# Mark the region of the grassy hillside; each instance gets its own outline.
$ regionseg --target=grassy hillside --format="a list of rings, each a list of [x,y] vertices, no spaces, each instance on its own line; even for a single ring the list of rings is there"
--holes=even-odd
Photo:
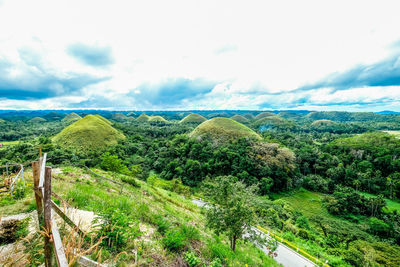
[[[115,113],[112,115],[112,119],[118,121],[123,121],[128,119],[129,118],[125,115],[121,113]]]
[[[254,118],[257,120],[268,117],[275,116],[276,116],[276,114],[271,112],[263,112],[259,114]]]
[[[206,118],[198,114],[192,113],[188,115],[179,122],[182,123],[201,123],[207,120]]]
[[[80,120],[70,125],[63,130],[52,139],[55,143],[67,148],[72,148],[82,152],[87,152],[92,151],[101,150],[109,146],[117,144],[119,140],[124,139],[124,135],[112,127],[109,122],[105,119],[101,119],[100,116],[88,115]]]
[[[297,191],[286,194],[274,195],[275,202],[284,206],[286,211],[297,212],[305,223],[301,223],[298,218],[295,222],[290,220],[286,221],[283,230],[280,234],[286,239],[295,244],[301,248],[314,255],[319,255],[323,259],[328,259],[331,266],[398,266],[400,262],[399,254],[400,250],[396,245],[392,247],[385,244],[373,236],[368,232],[369,218],[362,216],[353,216],[350,218],[345,218],[331,215],[324,206],[323,201],[325,195],[320,193],[307,191],[302,189]],[[347,251],[339,257],[335,251],[340,248]],[[309,233],[302,235],[301,225]]]
[[[136,121],[141,122],[147,122],[149,119],[150,117],[146,114],[144,113],[140,115],[136,120]]]
[[[269,116],[261,119],[257,120],[251,124],[252,127],[260,131],[263,131],[271,129],[290,129],[294,127],[294,123],[285,119],[281,117],[275,116]]]
[[[150,116],[148,120],[150,122],[162,122],[166,123],[168,121],[163,118],[164,117],[158,116]]]
[[[200,139],[206,137],[210,137],[211,139],[224,141],[227,140],[242,138],[249,138],[259,140],[262,138],[251,129],[244,125],[231,119],[225,118],[217,117],[204,122],[195,128],[190,135],[191,137]]]
[[[248,119],[245,117],[241,115],[235,115],[231,117],[231,119],[236,121],[240,123],[244,123],[248,122]]]
[[[324,120],[317,120],[312,123],[311,126],[317,127],[322,126],[329,126],[337,124],[337,123],[330,120],[322,119]]]
[[[95,169],[94,171],[104,176],[113,178],[124,184],[122,194],[119,186],[94,176],[82,169],[73,167],[62,167],[52,178],[52,187],[54,191],[73,206],[81,210],[94,212],[94,214],[120,221],[102,235],[104,239],[113,236],[123,236],[118,247],[110,246],[108,242],[101,243],[101,260],[98,259],[99,253],[94,252],[86,256],[104,263],[110,263],[114,260],[113,266],[188,266],[188,261],[193,261],[198,263],[190,266],[279,266],[276,262],[250,243],[239,242],[236,252],[231,251],[225,237],[213,234],[205,225],[205,219],[200,208],[194,205],[188,198],[163,189],[163,185],[170,183],[170,181],[163,181],[158,178],[149,179],[148,183],[125,175],[110,173]],[[43,242],[40,234],[36,233],[19,242],[18,251],[22,257],[19,261],[24,262],[26,266],[39,265],[43,262]],[[30,191],[25,197],[19,200],[5,201],[0,202],[0,215],[8,215],[31,211],[35,208],[33,195]],[[68,236],[69,226],[63,226],[61,233],[62,237]],[[90,233],[96,242],[101,228]],[[125,233],[134,231],[136,236],[125,240]],[[63,238],[64,246],[71,245],[69,238]],[[27,171],[25,176],[31,184],[31,172]]]
[[[62,121],[69,122],[71,122],[76,121],[81,119],[82,117],[77,114],[73,112],[72,112],[62,119]]]
[[[43,118],[39,117],[35,117],[31,119],[30,118],[29,122],[36,123],[42,122],[46,122],[47,120]]]

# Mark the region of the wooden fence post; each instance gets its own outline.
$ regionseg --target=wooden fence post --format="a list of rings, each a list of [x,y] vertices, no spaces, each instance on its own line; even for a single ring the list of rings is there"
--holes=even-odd
[[[52,261],[52,233],[51,229],[52,225],[51,219],[52,221],[51,210],[52,207],[51,202],[51,173],[52,169],[51,167],[47,167],[45,168],[44,183],[44,194],[43,198],[44,206],[44,221],[46,234],[44,239],[45,239],[44,253],[45,255],[45,267],[49,267],[53,266]]]
[[[42,197],[43,197],[39,192],[39,187],[38,189],[39,183],[39,176],[40,178],[39,169],[39,162],[37,161],[33,162],[32,163],[33,177],[34,187],[34,191],[37,208],[38,217],[39,225],[39,229],[42,229],[43,225],[44,227],[43,212],[43,206]]]

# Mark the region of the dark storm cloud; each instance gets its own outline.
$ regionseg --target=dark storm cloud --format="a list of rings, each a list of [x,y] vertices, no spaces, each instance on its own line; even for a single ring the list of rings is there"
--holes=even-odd
[[[67,49],[68,54],[74,57],[84,64],[96,67],[102,67],[110,65],[114,63],[114,59],[112,55],[112,51],[111,47],[103,47],[91,46],[84,44],[80,43],[76,43],[69,46]]]

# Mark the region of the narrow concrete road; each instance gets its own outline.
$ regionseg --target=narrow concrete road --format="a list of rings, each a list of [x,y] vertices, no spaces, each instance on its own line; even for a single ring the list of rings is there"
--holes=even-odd
[[[311,267],[316,266],[315,264],[303,256],[279,242],[278,241],[278,246],[276,251],[277,255],[274,259],[285,267]],[[194,199],[191,201],[196,205],[200,207],[206,207],[207,209],[208,204],[202,200]],[[263,237],[267,239],[270,238],[265,233],[254,227],[251,228],[258,233]],[[268,254],[269,250],[265,247],[260,247],[264,252],[264,253]]]

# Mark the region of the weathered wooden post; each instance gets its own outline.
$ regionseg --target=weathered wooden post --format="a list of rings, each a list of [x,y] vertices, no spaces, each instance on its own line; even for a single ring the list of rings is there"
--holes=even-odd
[[[45,267],[49,267],[53,266],[52,259],[52,224],[51,219],[52,221],[51,210],[52,207],[51,202],[51,173],[52,169],[51,167],[47,167],[45,168],[44,185],[44,193],[43,197],[44,207],[44,222],[46,234],[44,238],[45,240],[44,250],[45,258]]]
[[[38,217],[39,225],[39,229],[42,229],[43,225],[44,227],[43,211],[43,207],[42,196],[41,192],[39,192],[39,183],[40,175],[39,166],[39,162],[37,161],[33,162],[32,163],[33,177],[34,187],[34,191],[37,208]]]

